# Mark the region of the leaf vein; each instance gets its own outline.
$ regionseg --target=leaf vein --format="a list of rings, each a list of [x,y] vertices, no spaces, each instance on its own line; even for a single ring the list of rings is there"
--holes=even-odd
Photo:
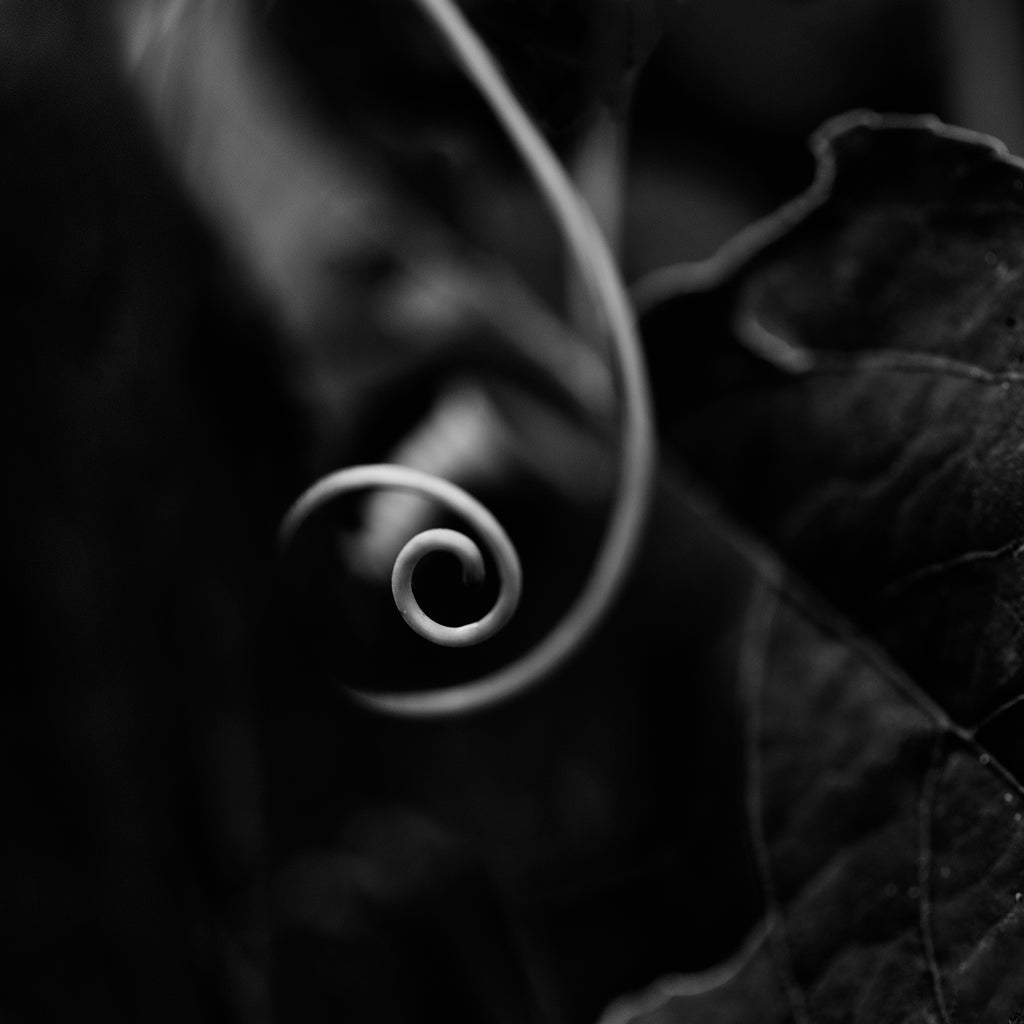
[[[768,932],[769,947],[796,1024],[811,1024],[805,998],[797,980],[784,916],[779,905],[772,878],[769,851],[762,831],[763,799],[760,772],[759,744],[761,725],[760,707],[762,698],[770,632],[774,624],[781,592],[767,580],[753,600],[749,614],[741,657],[740,673],[747,706],[746,744],[748,773],[746,805],[749,837],[756,869],[764,892],[767,918],[778,923]]]
[[[945,1024],[953,1024],[946,1001],[943,989],[940,969],[936,955],[932,923],[931,881],[932,873],[932,856],[931,831],[935,797],[942,768],[941,756],[944,749],[943,735],[939,733],[935,739],[929,765],[920,793],[918,811],[918,886],[920,894],[918,902],[920,935],[930,976],[933,994],[940,1020]]]
[[[949,714],[896,666],[879,650],[838,615],[816,607],[813,601],[790,582],[781,593],[796,609],[823,632],[838,639],[879,674],[879,678],[900,695],[937,726],[958,740],[974,754],[989,773],[994,774],[1024,801],[1024,784],[992,754],[990,750],[976,739],[973,728],[961,725],[953,720]]]
[[[1015,557],[1024,554],[1024,535],[1015,538],[995,548],[971,550],[946,559],[923,566],[891,581],[880,590],[872,604],[883,603],[901,595],[903,591],[907,590],[921,582],[974,563],[1004,558],[1008,555]]]
[[[977,723],[969,729],[969,733],[973,736],[993,723],[1004,714],[1016,707],[1024,703],[1024,694],[1018,694],[1004,702],[986,715]]]

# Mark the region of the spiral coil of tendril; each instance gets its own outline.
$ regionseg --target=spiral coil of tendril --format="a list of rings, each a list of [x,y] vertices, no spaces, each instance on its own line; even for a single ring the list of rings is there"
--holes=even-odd
[[[600,230],[558,160],[514,96],[488,50],[451,0],[415,0],[436,26],[514,144],[547,203],[598,310],[603,312],[616,363],[622,413],[618,490],[602,546],[582,593],[555,628],[537,645],[511,664],[480,680],[439,690],[395,693],[348,691],[356,700],[376,710],[401,716],[426,717],[457,715],[488,707],[522,693],[551,676],[592,634],[617,595],[635,555],[649,505],[655,454],[646,376],[636,335],[631,306],[613,259]],[[399,610],[414,631],[440,645],[461,646],[483,642],[503,627],[516,609],[521,591],[521,574],[515,548],[496,519],[478,502],[455,484],[403,466],[374,465],[346,468],[320,479],[295,502],[283,521],[280,537],[285,548],[312,513],[350,492],[375,487],[391,487],[425,494],[466,518],[489,549],[500,576],[500,592],[494,607],[478,622],[452,627],[436,623],[423,612],[412,592],[412,576],[418,562],[427,553],[443,549],[459,559],[468,578],[480,577],[484,562],[478,546],[469,537],[452,530],[428,530],[413,537],[398,554],[392,574],[392,591]]]
[[[421,471],[398,465],[377,464],[350,467],[327,475],[306,491],[291,508],[281,527],[281,543],[289,545],[305,521],[316,512],[345,495],[372,488],[385,487],[404,490],[431,497],[465,519],[485,542],[497,568],[500,586],[498,597],[490,611],[478,621],[459,626],[449,626],[436,622],[423,611],[412,590],[412,579],[418,563],[427,554],[446,552],[459,559],[466,581],[479,582],[484,578],[485,562],[479,546],[466,534],[447,528],[430,529],[418,533],[407,542],[396,557],[392,573],[392,591],[396,606],[411,628],[426,639],[443,646],[464,647],[484,642],[501,630],[515,613],[522,592],[522,574],[517,552],[501,525],[483,505],[456,485]]]

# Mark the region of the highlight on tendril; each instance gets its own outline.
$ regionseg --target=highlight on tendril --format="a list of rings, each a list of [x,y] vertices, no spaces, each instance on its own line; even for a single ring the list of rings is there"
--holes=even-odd
[[[295,502],[283,521],[280,532],[282,546],[289,545],[303,525],[313,514],[347,495],[368,489],[385,488],[402,490],[429,497],[464,519],[485,543],[496,567],[499,579],[499,594],[490,611],[481,620],[453,627],[439,623],[424,612],[413,592],[413,575],[424,555],[445,552],[459,559],[466,582],[482,582],[485,572],[484,557],[477,543],[465,534],[445,527],[420,531],[405,544],[396,557],[392,573],[392,591],[396,606],[410,627],[421,636],[438,645],[457,647],[471,646],[488,640],[503,628],[515,613],[522,591],[522,572],[517,552],[502,526],[482,504],[457,485],[410,467],[386,464],[371,464],[351,467],[334,472],[319,480]]]
[[[561,163],[513,93],[492,56],[452,0],[414,0],[442,35],[458,63],[485,99],[518,152],[555,221],[598,313],[602,313],[617,373],[621,416],[618,487],[602,544],[590,574],[574,604],[546,637],[511,664],[473,682],[430,691],[379,693],[349,689],[350,696],[366,706],[393,715],[424,718],[460,715],[485,708],[520,695],[547,679],[589,640],[616,598],[634,560],[649,509],[655,454],[648,387],[631,305],[611,252],[592,214],[582,200]],[[391,486],[396,467],[359,467],[328,476],[303,494],[286,518],[282,533],[286,543],[311,511],[336,497],[356,479],[362,485],[372,476],[375,485]],[[440,539],[475,574],[478,564],[470,549],[437,534],[409,542],[392,577],[401,577],[396,597],[410,608],[411,574],[417,560]],[[502,590],[495,608],[485,619],[488,631],[514,609],[515,601]],[[430,620],[426,625],[415,613],[406,620],[425,636],[454,635]],[[429,493],[450,495],[451,484],[418,473],[417,484],[426,484]],[[496,535],[489,527],[498,525],[492,516],[481,534],[486,541]],[[463,635],[483,638],[480,631],[470,630]],[[505,563],[495,556],[500,571]]]

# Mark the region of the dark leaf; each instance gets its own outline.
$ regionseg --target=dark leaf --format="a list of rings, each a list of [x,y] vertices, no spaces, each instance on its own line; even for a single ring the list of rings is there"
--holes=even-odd
[[[752,833],[770,913],[765,938],[733,972],[678,984],[676,998],[623,1006],[619,1016],[675,1022],[761,1020],[1006,1020],[1024,1004],[1024,836],[1019,735],[1023,705],[1024,407],[1021,402],[1020,274],[1024,257],[1024,167],[989,140],[926,120],[855,115],[830,124],[815,139],[820,175],[810,191],[723,255],[716,266],[667,274],[647,285],[645,326],[665,437],[670,447],[719,499],[728,515],[761,537],[817,596],[784,602],[749,628],[745,661]],[[834,622],[820,596],[842,613]]]
[[[751,618],[744,644],[742,678],[749,718],[749,826],[769,910],[767,925],[735,963],[708,975],[666,981],[640,1001],[625,1000],[609,1012],[605,1022],[633,1020],[651,1024],[810,1021],[902,1022],[1004,1021],[1024,1003],[1024,896],[1024,790],[969,731],[958,728],[890,663],[836,622],[813,619],[793,597],[766,592]]]
[[[700,287],[701,273],[686,272],[677,295],[652,305],[645,320],[654,380],[667,386],[658,401],[668,444],[726,501],[731,513],[758,532],[825,596],[883,644],[899,664],[963,725],[978,725],[1022,695],[1024,494],[1024,168],[987,139],[924,120],[882,121],[866,115],[835,122],[816,138],[822,168],[814,188],[724,256],[710,287]]]

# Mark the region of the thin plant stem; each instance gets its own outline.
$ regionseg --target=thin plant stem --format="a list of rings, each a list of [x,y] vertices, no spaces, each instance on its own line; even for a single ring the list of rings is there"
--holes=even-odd
[[[457,7],[449,0],[415,0],[448,43],[461,66],[490,105],[526,165],[561,232],[597,311],[603,315],[617,369],[622,422],[618,487],[601,548],[580,596],[546,637],[514,662],[480,679],[448,688],[417,692],[377,693],[348,689],[352,697],[369,708],[399,716],[423,718],[455,716],[489,708],[532,689],[555,673],[588,641],[613,604],[633,564],[647,519],[656,457],[649,391],[633,310],[611,252],[589,208],[583,202],[565,170],[511,90],[494,59]]]

